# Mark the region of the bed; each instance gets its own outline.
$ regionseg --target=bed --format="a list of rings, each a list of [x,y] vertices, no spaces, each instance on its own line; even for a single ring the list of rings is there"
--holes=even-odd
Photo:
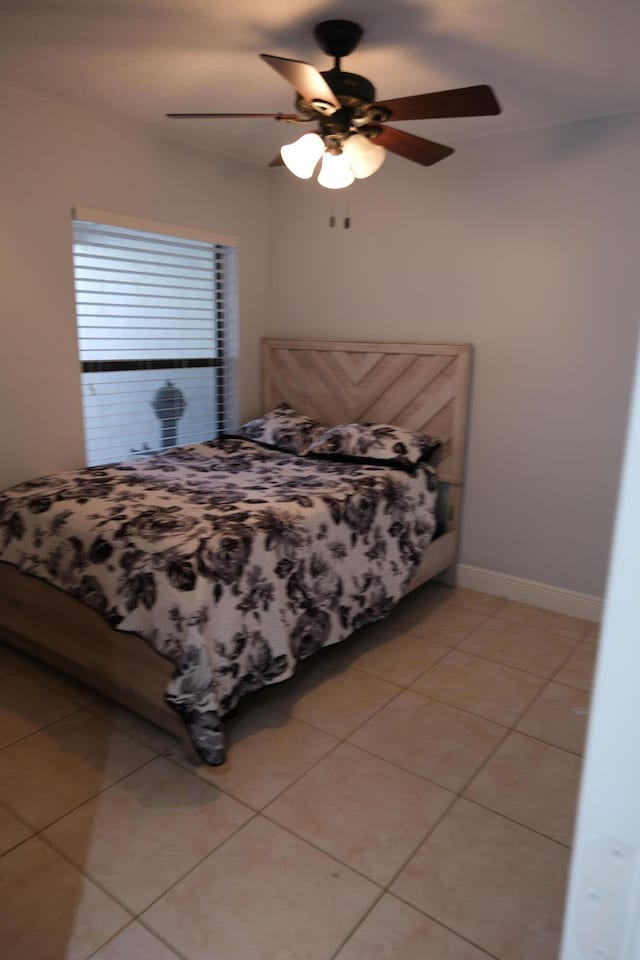
[[[8,642],[55,665],[185,739],[205,762],[215,764],[225,760],[223,719],[245,693],[291,676],[298,662],[326,644],[345,640],[354,630],[387,614],[398,598],[455,564],[463,467],[470,351],[469,345],[287,340],[263,341],[263,404],[266,411],[283,402],[328,425],[364,420],[392,424],[441,439],[437,490],[429,467],[407,473],[368,464],[313,460],[258,447],[244,439],[189,446],[140,462],[75,473],[73,498],[93,521],[91,544],[66,531],[53,548],[40,547],[67,523],[65,478],[50,478],[24,485],[20,495],[30,497],[30,562],[0,564],[0,635]],[[163,544],[165,527],[180,536],[181,549],[170,556]],[[131,548],[142,539],[154,545],[151,556]],[[74,583],[75,598],[57,588],[66,578]],[[204,530],[213,522],[219,539],[209,542]],[[57,514],[51,519],[50,504],[55,499]],[[107,511],[97,519],[96,503]],[[117,581],[118,605],[112,602]]]

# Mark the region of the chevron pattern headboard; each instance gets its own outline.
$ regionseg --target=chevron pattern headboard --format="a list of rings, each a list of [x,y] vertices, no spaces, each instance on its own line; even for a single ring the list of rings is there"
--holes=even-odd
[[[443,445],[438,474],[443,482],[462,484],[464,459],[469,371],[471,346],[467,344],[431,344],[376,341],[360,341],[268,339],[263,341],[263,403],[266,411],[285,400],[297,410],[331,425],[358,420],[393,423],[440,439]]]

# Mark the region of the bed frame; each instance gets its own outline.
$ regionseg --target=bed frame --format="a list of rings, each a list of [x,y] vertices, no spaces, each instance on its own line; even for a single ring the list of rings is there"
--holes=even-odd
[[[459,514],[463,477],[470,354],[470,345],[365,341],[268,339],[263,341],[263,406],[266,411],[282,401],[330,425],[357,420],[388,422],[437,437],[443,442],[438,473],[441,484],[440,513],[441,534],[430,545],[406,593],[454,565],[457,554]],[[114,630],[94,611],[49,584],[23,574],[7,564],[0,564],[0,638],[60,669],[119,702],[189,743],[183,724],[165,703],[163,695],[173,667],[136,635]]]

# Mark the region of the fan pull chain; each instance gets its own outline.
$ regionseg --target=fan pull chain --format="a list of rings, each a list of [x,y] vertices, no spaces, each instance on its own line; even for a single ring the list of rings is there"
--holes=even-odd
[[[330,199],[330,204],[329,227],[334,229],[336,224],[335,205],[335,197],[332,192]]]

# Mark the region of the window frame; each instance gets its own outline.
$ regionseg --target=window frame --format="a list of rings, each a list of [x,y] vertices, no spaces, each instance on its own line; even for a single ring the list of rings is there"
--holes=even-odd
[[[238,248],[238,239],[232,236],[208,232],[199,229],[106,212],[92,208],[75,206],[71,208],[73,271],[74,292],[77,296],[75,265],[75,238],[72,232],[76,222],[94,223],[97,227],[105,226],[161,235],[178,240],[191,240],[211,245],[214,265],[213,293],[215,306],[213,337],[215,356],[208,357],[180,358],[89,360],[81,359],[79,318],[77,312],[75,316],[81,374],[126,371],[145,371],[150,370],[167,371],[194,368],[215,368],[217,372],[215,380],[215,412],[212,423],[219,436],[225,430],[235,414],[237,399],[235,395],[234,356],[238,333],[237,292],[235,288],[231,297],[227,295],[229,263],[224,248]],[[84,448],[87,462],[91,459],[91,466],[99,466],[113,461],[108,459],[98,461],[91,457],[85,418],[85,404],[83,395]]]

